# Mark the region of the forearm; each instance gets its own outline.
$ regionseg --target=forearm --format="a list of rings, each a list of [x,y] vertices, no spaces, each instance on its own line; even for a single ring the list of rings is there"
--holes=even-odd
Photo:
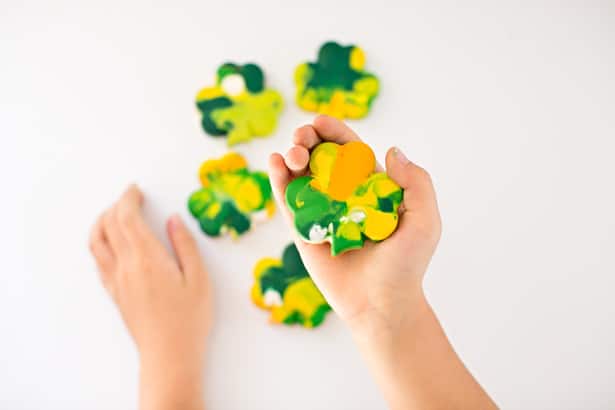
[[[465,367],[451,346],[439,322],[424,296],[420,290],[402,320],[395,324],[391,328],[372,330],[367,338],[364,334],[355,335],[360,349],[381,388],[386,399],[392,409],[407,409],[411,408],[430,409],[450,408],[487,409],[497,407]]]
[[[173,409],[192,410],[204,410],[203,377],[202,365],[193,363],[180,364],[170,361],[161,363],[149,362],[141,362],[140,377],[140,410],[169,410]]]

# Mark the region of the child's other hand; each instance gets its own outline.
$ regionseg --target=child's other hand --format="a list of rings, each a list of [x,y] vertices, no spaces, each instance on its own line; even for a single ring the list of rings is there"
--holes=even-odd
[[[141,404],[143,408],[154,408],[171,404],[200,408],[202,377],[206,344],[205,340],[209,332],[212,318],[210,282],[194,239],[178,216],[171,217],[167,224],[167,231],[175,252],[174,258],[154,235],[144,220],[141,211],[143,195],[135,185],[129,187],[118,201],[99,218],[92,230],[90,241],[90,249],[97,262],[103,284],[116,304],[127,327],[138,348],[141,366]],[[182,385],[184,389],[178,389],[176,385]]]
[[[386,155],[386,171],[389,177],[404,189],[404,195],[400,210],[401,215],[397,230],[391,237],[380,243],[366,242],[364,248],[331,257],[329,246],[308,244],[297,237],[296,242],[303,260],[313,279],[339,316],[349,324],[356,336],[369,337],[377,335],[392,336],[401,323],[410,319],[408,315],[417,310],[423,310],[424,298],[422,288],[422,279],[439,240],[441,225],[435,194],[429,174],[423,169],[409,161],[398,149],[391,148]],[[276,153],[270,157],[270,177],[277,203],[283,208],[292,227],[292,218],[284,202],[284,193],[287,185],[293,178],[308,173],[309,151],[324,140],[342,144],[360,138],[342,122],[330,117],[318,116],[312,125],[307,125],[295,130],[294,145],[284,157]]]

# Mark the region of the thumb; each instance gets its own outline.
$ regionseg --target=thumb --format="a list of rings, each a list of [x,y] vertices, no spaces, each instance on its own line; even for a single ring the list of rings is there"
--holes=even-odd
[[[189,280],[205,272],[201,257],[195,240],[183,222],[179,215],[175,214],[169,218],[167,225],[168,235],[178,260],[179,266],[185,277]]]
[[[404,193],[402,205],[403,210],[409,213],[415,221],[419,221],[423,224],[428,224],[439,230],[440,220],[435,192],[430,175],[426,170],[418,166],[409,160],[399,148],[393,147],[387,152],[386,159],[386,163],[387,175],[401,187],[404,189]]]

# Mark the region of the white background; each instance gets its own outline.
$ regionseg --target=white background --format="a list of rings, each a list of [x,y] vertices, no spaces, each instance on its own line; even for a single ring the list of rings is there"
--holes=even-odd
[[[255,2],[232,9],[229,1],[195,1],[154,5],[150,2],[100,1],[95,5],[0,0],[0,211],[0,409],[119,409],[136,407],[138,370],[135,351],[115,310],[100,285],[86,245],[90,224],[131,180],[139,183],[147,195],[147,216],[162,236],[164,217],[179,210],[197,236],[215,283],[216,324],[211,342],[206,384],[207,402],[212,409],[377,409],[386,407],[343,324],[332,314],[317,331],[268,326],[266,313],[253,307],[248,299],[252,265],[259,257],[279,255],[291,236],[279,216],[237,241],[205,239],[186,211],[187,196],[198,187],[197,170],[202,160],[225,153],[224,142],[206,137],[200,129],[193,99],[197,91],[209,83],[219,63],[256,61],[266,70],[269,85],[283,93],[288,103],[275,136],[237,147],[255,168],[264,169],[269,152],[288,149],[293,128],[313,118],[294,106],[292,74],[296,64],[315,57],[319,44],[330,39],[362,45],[368,57],[367,67],[382,78],[382,92],[367,119],[351,123],[382,158],[388,146],[397,145],[430,171],[437,187],[445,231],[426,281],[428,295],[454,345],[469,368],[502,407],[512,409],[615,409],[615,181],[615,3],[588,1],[497,5],[490,2],[452,6],[394,6],[383,3],[306,2],[302,8]]]

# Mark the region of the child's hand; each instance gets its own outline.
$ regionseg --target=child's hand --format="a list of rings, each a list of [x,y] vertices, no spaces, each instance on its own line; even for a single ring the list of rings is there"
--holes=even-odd
[[[313,279],[328,301],[341,318],[349,323],[353,331],[370,336],[374,333],[394,331],[414,308],[416,302],[422,301],[422,279],[440,237],[440,219],[434,191],[429,174],[424,170],[406,159],[402,152],[393,148],[386,155],[386,168],[388,176],[404,189],[404,197],[400,209],[401,216],[397,230],[391,237],[378,244],[367,241],[363,249],[351,251],[334,257],[330,255],[329,246],[308,244],[300,239],[296,240],[297,246]],[[294,137],[294,145],[284,158],[279,154],[273,154],[270,159],[270,175],[273,188],[278,204],[284,209],[292,225],[292,217],[284,204],[284,193],[287,185],[295,177],[308,173],[309,151],[324,140],[342,144],[360,138],[341,121],[325,116],[318,116],[312,125],[307,125],[296,130]]]
[[[212,314],[211,310],[210,283],[195,241],[178,216],[170,217],[167,226],[168,234],[174,249],[176,258],[172,256],[156,238],[142,217],[141,208],[143,196],[136,186],[130,186],[115,205],[101,216],[93,228],[90,241],[90,249],[96,260],[103,284],[117,305],[125,323],[138,348],[141,365],[141,408],[173,407],[178,408],[202,408],[202,377],[206,345],[205,340],[210,329]]]
[[[423,294],[422,280],[439,239],[441,226],[435,194],[430,178],[426,171],[412,163],[397,149],[390,149],[386,157],[386,171],[389,177],[404,189],[398,228],[392,236],[380,243],[366,242],[364,248],[332,257],[328,246],[309,244],[298,238],[295,242],[304,262],[314,281],[338,315],[349,324],[358,345],[392,409],[423,408],[470,408],[493,409],[495,405],[469,373],[452,348]],[[270,177],[277,202],[283,208],[292,227],[292,218],[284,202],[284,193],[287,185],[295,177],[306,173],[309,160],[309,151],[320,142],[329,141],[341,144],[358,139],[357,135],[343,123],[330,117],[320,116],[310,125],[297,129],[294,138],[294,145],[284,158],[279,154],[273,154],[270,159]]]

